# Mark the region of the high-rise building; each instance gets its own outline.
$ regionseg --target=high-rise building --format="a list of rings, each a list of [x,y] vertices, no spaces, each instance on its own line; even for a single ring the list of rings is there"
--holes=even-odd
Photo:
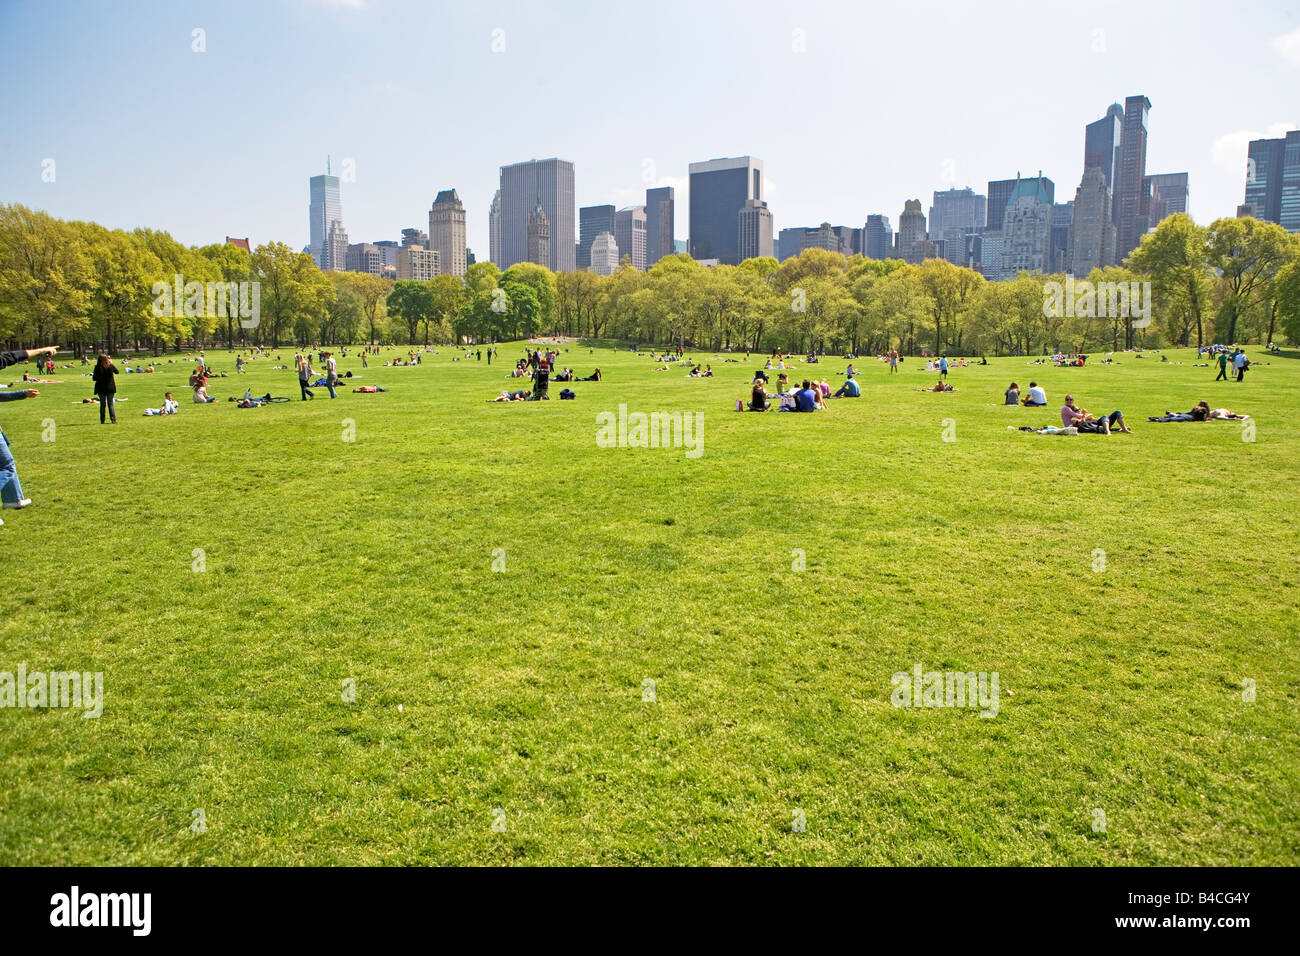
[[[591,244],[601,232],[615,233],[615,224],[616,208],[611,204],[583,207],[578,210],[579,234],[575,265],[579,270],[591,267]]]
[[[980,251],[979,262],[981,274],[990,281],[997,281],[1005,278],[1003,263],[1003,250],[1005,241],[1000,230],[993,232],[986,230],[980,237]]]
[[[466,266],[466,210],[455,189],[438,191],[429,214],[429,247],[439,253],[441,266],[447,274],[464,277]]]
[[[1115,103],[1108,108],[1105,117],[1085,126],[1084,168],[1096,167],[1102,171],[1103,179],[1112,194],[1112,207],[1110,217],[1113,222],[1117,216],[1119,191],[1118,182],[1121,167],[1124,109],[1122,105]]]
[[[569,161],[554,158],[539,161],[533,160],[500,167],[501,252],[499,258],[494,253],[493,260],[503,270],[519,261],[538,261],[530,255],[529,224],[539,204],[545,215],[546,261],[539,263],[555,271],[572,271],[576,268],[575,253],[576,224],[575,219],[574,165]]]
[[[1253,140],[1249,143],[1244,205],[1254,208],[1253,216],[1262,221],[1277,223],[1281,216],[1281,196],[1285,167],[1286,138]],[[1286,135],[1300,137],[1300,130]]]
[[[988,182],[987,191],[986,220],[986,231],[1001,231],[1004,216],[1009,198],[1014,190],[1019,177],[1012,179]]]
[[[397,263],[397,255],[401,245],[397,242],[392,240],[381,240],[373,243],[380,251],[382,257],[381,268],[395,270]]]
[[[499,188],[495,193],[489,209],[489,260],[500,267],[504,254],[504,243],[501,210],[501,192]]]
[[[1009,199],[1002,226],[1001,277],[1011,278],[1021,271],[1048,272],[1051,268],[1051,244],[1054,204],[1051,198],[1054,192],[1051,182],[1040,175],[1039,177],[1019,180]]]
[[[412,227],[401,230],[402,239],[401,248],[408,248],[415,247],[428,249],[428,235],[417,228]]]
[[[1052,214],[1051,237],[1050,270],[1055,273],[1064,272],[1068,270],[1069,233],[1073,219],[1074,201],[1054,204]]]
[[[783,261],[797,256],[807,249],[816,248],[837,252],[847,256],[862,253],[864,248],[864,230],[846,226],[833,226],[828,222],[823,222],[817,227],[791,227],[780,230],[776,245],[776,253],[779,260]]]
[[[1143,192],[1144,207],[1143,213],[1152,229],[1168,216],[1177,213],[1186,213],[1188,208],[1189,188],[1189,173],[1183,172],[1167,174],[1154,174],[1144,177]]]
[[[413,244],[398,249],[396,276],[398,280],[416,280],[427,281],[440,273],[439,252],[427,249],[420,245]]]
[[[987,211],[987,197],[976,193],[969,187],[960,189],[937,190],[933,192],[933,202],[929,209],[928,232],[931,237],[944,237],[950,229],[961,229],[964,233],[973,232],[985,226]]]
[[[621,255],[629,255],[631,264],[637,270],[644,271],[646,267],[646,235],[647,219],[645,206],[631,206],[617,211],[615,215],[615,224],[614,235]]]
[[[613,274],[619,266],[620,260],[620,251],[614,236],[610,231],[603,231],[594,237],[591,244],[588,248],[590,269],[598,275],[607,276]]]
[[[646,263],[647,269],[664,256],[673,254],[673,243],[675,232],[675,188],[670,186],[646,189]]]
[[[346,269],[348,242],[348,236],[341,221],[335,219],[330,225],[326,240],[326,244],[322,260],[321,270],[327,270],[342,271]]]
[[[738,243],[738,261],[754,258],[774,256],[773,229],[773,220],[765,201],[750,198],[737,213]]]
[[[309,208],[310,252],[318,267],[325,269],[331,267],[326,259],[329,230],[332,223],[342,221],[339,177],[326,174],[310,177],[310,203]]]
[[[1086,278],[1093,269],[1114,265],[1115,229],[1111,216],[1113,205],[1112,192],[1105,179],[1101,165],[1085,166],[1081,182],[1076,192],[1068,241],[1067,270],[1077,278]]]
[[[546,212],[540,194],[536,200],[534,208],[528,215],[526,226],[527,261],[550,268],[551,256],[551,226],[549,217]]]
[[[384,261],[383,251],[375,243],[359,243],[349,245],[347,249],[346,260],[347,271],[381,275],[383,271]]]
[[[1121,263],[1137,245],[1142,234],[1147,231],[1148,223],[1143,213],[1143,187],[1146,174],[1146,157],[1150,102],[1143,94],[1125,98],[1119,183],[1120,195],[1118,207],[1116,260]]]
[[[893,240],[892,226],[888,217],[880,214],[869,214],[864,229],[864,246],[863,253],[867,258],[882,260],[889,258],[892,254]]]
[[[740,262],[740,212],[749,200],[762,201],[763,181],[763,162],[748,156],[721,159],[689,164],[690,196],[689,250],[692,257],[699,260],[717,259],[721,264],[735,265]]]
[[[905,201],[904,209],[900,216],[897,244],[897,250],[900,258],[909,263],[919,264],[926,256],[927,246],[926,221],[919,198]]]

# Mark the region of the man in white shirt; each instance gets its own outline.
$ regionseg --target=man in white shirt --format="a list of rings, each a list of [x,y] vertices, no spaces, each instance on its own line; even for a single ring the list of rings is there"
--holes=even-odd
[[[1045,390],[1035,382],[1031,381],[1029,390],[1023,402],[1026,407],[1031,407],[1046,406],[1047,400]]]

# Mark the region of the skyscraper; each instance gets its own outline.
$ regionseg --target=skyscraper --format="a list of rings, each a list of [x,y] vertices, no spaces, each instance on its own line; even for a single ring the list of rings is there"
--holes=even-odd
[[[1051,267],[1051,243],[1054,205],[1052,197],[1054,192],[1051,181],[1040,177],[1019,180],[1009,198],[1002,226],[1001,265],[1001,277],[1012,278],[1020,271],[1048,272]]]
[[[466,210],[454,188],[438,192],[429,214],[429,248],[439,253],[441,267],[446,274],[464,276],[466,268]]]
[[[540,161],[534,160],[500,167],[500,195],[501,249],[499,259],[494,253],[493,260],[503,270],[519,261],[531,261],[528,229],[531,216],[535,216],[538,204],[545,214],[547,261],[540,263],[555,271],[572,271],[576,268],[574,176],[574,165],[569,161],[554,158]]]
[[[1073,219],[1074,201],[1053,205],[1051,231],[1050,272],[1065,272],[1068,268],[1069,234]]]
[[[495,193],[489,209],[489,260],[500,267],[504,251],[504,244],[501,211],[501,192],[499,188]]]
[[[930,237],[944,237],[950,229],[962,229],[963,233],[972,232],[985,226],[987,213],[987,197],[976,193],[969,187],[960,189],[937,190],[933,192],[933,203],[930,208],[928,228]]]
[[[1248,150],[1248,168],[1245,195],[1245,206],[1252,207],[1255,218],[1279,224],[1292,232],[1300,232],[1300,129],[1286,132],[1284,138],[1255,140],[1250,142]]]
[[[749,199],[737,213],[738,245],[738,260],[742,261],[752,258],[774,256],[773,229],[773,220],[765,202],[755,199]]]
[[[327,236],[324,253],[322,257],[322,270],[342,271],[346,269],[348,242],[348,236],[341,221],[336,219],[331,222]]]
[[[882,260],[889,258],[892,252],[893,240],[892,226],[888,217],[880,214],[869,214],[864,229],[864,247],[863,254],[868,258]]]
[[[613,274],[618,267],[620,260],[620,251],[613,234],[607,231],[603,231],[594,237],[591,244],[587,248],[590,269],[598,275],[607,276]]]
[[[996,231],[1001,230],[1005,213],[1009,198],[1014,190],[1019,177],[1012,179],[988,182],[986,224],[986,231]]]
[[[601,232],[608,232],[613,236],[615,232],[615,224],[616,208],[611,204],[583,207],[578,210],[579,222],[579,234],[575,265],[579,270],[591,267],[591,244]]]
[[[670,186],[646,189],[646,268],[650,267],[661,258],[673,254],[673,243],[675,232],[675,188]]]
[[[1152,228],[1169,215],[1187,212],[1189,195],[1189,174],[1185,172],[1166,174],[1154,174],[1144,177],[1143,198],[1146,205],[1143,212]]]
[[[526,261],[551,268],[552,256],[551,229],[550,220],[540,196],[538,196],[533,209],[528,215],[526,225],[526,245],[527,257]]]
[[[741,261],[739,245],[740,211],[749,200],[762,201],[763,162],[748,156],[716,159],[689,165],[690,188],[689,254],[696,259],[717,259],[720,263],[734,265]]]
[[[614,236],[621,255],[629,256],[632,267],[644,272],[646,266],[646,230],[647,222],[645,206],[632,206],[616,211]]]
[[[1108,108],[1105,117],[1085,126],[1084,169],[1096,167],[1102,171],[1104,182],[1111,191],[1112,197],[1111,220],[1116,217],[1118,206],[1118,178],[1120,174],[1124,109],[1120,104],[1114,103]]]
[[[310,177],[309,234],[311,255],[319,268],[343,268],[345,263],[342,259],[336,267],[329,262],[327,243],[331,223],[342,221],[339,177],[326,174]]]
[[[901,214],[898,235],[898,253],[900,258],[909,263],[920,263],[926,256],[926,221],[919,198],[905,201],[904,209]]]
[[[1150,101],[1143,95],[1128,96],[1125,101],[1121,150],[1120,193],[1117,223],[1117,239],[1116,260],[1121,263],[1137,245],[1141,236],[1147,229],[1147,222],[1142,213],[1143,184],[1146,173],[1146,156]]]
[[[1094,269],[1114,265],[1115,229],[1111,217],[1113,203],[1111,190],[1105,180],[1104,171],[1100,165],[1085,166],[1082,179],[1075,196],[1072,221],[1069,233],[1069,250],[1067,256],[1067,269],[1077,278],[1086,278]]]

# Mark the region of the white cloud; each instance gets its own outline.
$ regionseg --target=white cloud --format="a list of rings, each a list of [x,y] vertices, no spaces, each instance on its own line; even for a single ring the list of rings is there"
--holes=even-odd
[[[1272,47],[1293,66],[1300,66],[1300,27],[1292,32],[1276,37],[1271,42]]]

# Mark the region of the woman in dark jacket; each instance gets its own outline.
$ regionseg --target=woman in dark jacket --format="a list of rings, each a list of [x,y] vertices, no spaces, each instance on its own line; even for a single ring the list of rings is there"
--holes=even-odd
[[[92,373],[95,394],[99,401],[101,424],[105,423],[106,411],[112,423],[116,425],[115,400],[116,387],[115,376],[118,372],[107,353],[101,352],[98,357],[98,361]]]
[[[4,508],[21,509],[30,504],[30,500],[23,497],[14,460],[10,451],[6,436],[0,430],[0,500]],[[32,350],[20,350],[0,353],[0,369],[36,356],[52,354],[58,349],[55,345]],[[24,399],[37,396],[38,392],[34,389],[0,390],[0,402]]]

